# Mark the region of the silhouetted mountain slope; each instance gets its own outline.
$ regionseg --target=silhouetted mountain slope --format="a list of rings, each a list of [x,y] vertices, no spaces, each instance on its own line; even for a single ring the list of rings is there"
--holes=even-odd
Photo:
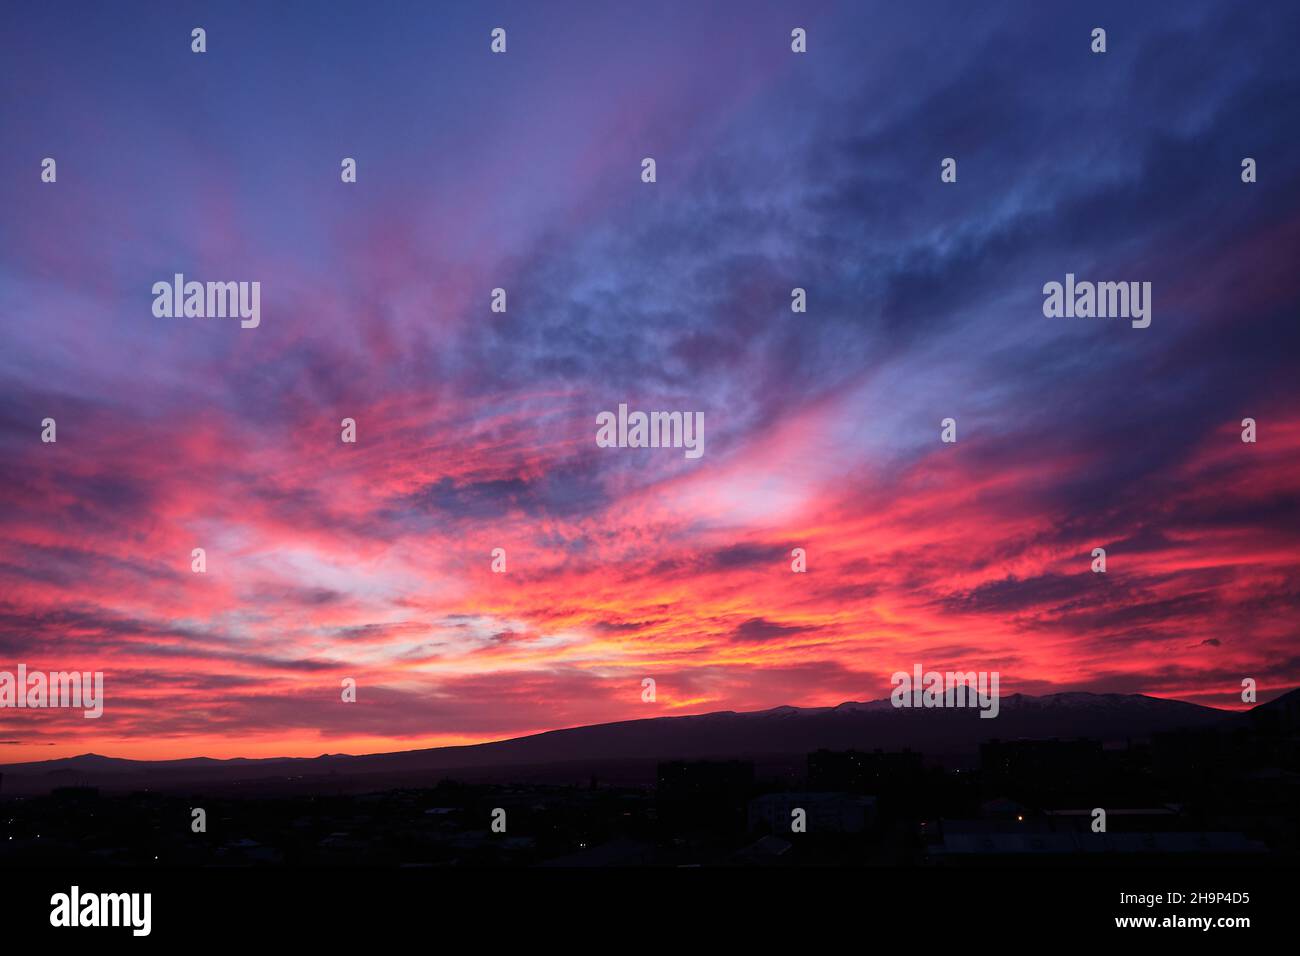
[[[206,758],[160,761],[123,760],[93,755],[2,766],[4,794],[39,792],[71,783],[117,789],[188,786],[208,783],[322,775],[402,774],[463,769],[612,761],[803,754],[819,749],[911,749],[932,755],[971,754],[987,739],[1082,737],[1122,740],[1173,729],[1204,727],[1249,717],[1188,703],[1136,695],[1070,693],[1037,697],[1017,694],[1002,698],[997,718],[981,718],[976,709],[895,709],[885,700],[820,708],[780,707],[765,711],[741,713],[729,711],[682,717],[659,717],[565,729],[485,744],[359,756],[325,755],[319,757],[217,760]],[[1300,693],[1295,691],[1254,710],[1294,716]]]
[[[1282,695],[1243,714],[1236,715],[1258,732],[1300,734],[1300,688]]]

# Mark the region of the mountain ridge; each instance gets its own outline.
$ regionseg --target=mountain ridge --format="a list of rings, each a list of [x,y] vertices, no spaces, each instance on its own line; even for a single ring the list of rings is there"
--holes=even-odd
[[[1228,711],[1183,701],[1139,695],[1075,692],[1038,696],[1015,694],[1000,698],[999,717],[983,720],[974,708],[897,709],[888,700],[848,701],[832,707],[803,708],[787,705],[756,711],[717,711],[701,714],[648,717],[558,729],[485,743],[357,755],[325,754],[315,757],[218,758],[196,757],[151,761],[89,754],[0,766],[6,793],[41,791],[72,783],[120,789],[131,786],[179,786],[247,780],[377,774],[434,774],[444,771],[624,761],[643,761],[806,753],[819,749],[913,749],[929,755],[972,754],[988,738],[1091,737],[1112,741],[1143,737],[1156,732],[1231,723],[1262,711],[1291,712],[1300,700],[1300,690],[1293,690],[1248,711]]]

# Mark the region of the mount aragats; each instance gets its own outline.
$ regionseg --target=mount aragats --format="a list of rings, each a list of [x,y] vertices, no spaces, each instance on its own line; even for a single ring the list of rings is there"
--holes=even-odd
[[[750,759],[760,769],[800,771],[808,753],[818,750],[911,750],[951,767],[974,766],[980,743],[993,740],[1087,737],[1120,744],[1170,730],[1222,728],[1226,731],[1285,725],[1294,733],[1300,714],[1300,689],[1247,711],[1235,712],[1141,695],[1067,693],[1037,697],[1017,694],[1002,698],[997,720],[981,719],[976,709],[898,709],[885,700],[817,708],[781,707],[754,713],[721,712],[684,717],[661,717],[577,727],[482,744],[355,756],[330,753],[313,758],[130,760],[88,754],[75,757],[0,766],[0,796],[35,794],[66,786],[92,786],[111,791],[213,789],[249,792],[352,792],[404,786],[428,786],[447,776],[464,781],[586,783],[594,776],[609,783],[653,783],[657,761],[673,759]]]

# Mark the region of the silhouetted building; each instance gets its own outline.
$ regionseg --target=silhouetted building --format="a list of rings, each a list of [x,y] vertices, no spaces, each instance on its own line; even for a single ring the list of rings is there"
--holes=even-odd
[[[1121,807],[1105,808],[1106,833],[1159,833],[1180,831],[1185,828],[1177,806],[1164,806],[1145,808],[1125,808]],[[1094,823],[1095,808],[1049,810],[1044,812],[1043,817],[1054,831],[1091,832]]]
[[[749,761],[717,761],[698,760],[694,761],[674,761],[659,763],[657,774],[657,793],[661,799],[694,799],[704,797],[747,797],[754,783],[754,764]]]
[[[1027,808],[1019,802],[1002,797],[998,797],[984,802],[979,807],[981,818],[985,820],[1023,821],[1028,813]]]
[[[657,777],[657,800],[660,819],[670,829],[677,832],[711,830],[720,833],[731,833],[743,830],[746,822],[746,805],[754,787],[754,764],[748,761],[671,761],[658,764]]]
[[[1103,772],[1104,759],[1101,741],[1089,739],[1063,739],[995,741],[980,745],[981,768],[985,787],[988,793],[1021,799],[1045,792],[1067,794],[1074,789],[1094,785]]]
[[[96,787],[82,786],[66,786],[53,788],[50,795],[53,800],[64,802],[85,802],[98,799],[100,790]]]
[[[771,793],[754,798],[748,804],[748,826],[750,830],[765,828],[769,833],[786,837],[792,833],[792,823],[795,809],[804,810],[805,832],[810,835],[834,833],[861,833],[871,828],[875,821],[876,799],[872,797],[832,792],[805,792],[801,793]]]
[[[838,791],[850,793],[878,795],[906,790],[920,781],[923,773],[922,755],[909,749],[898,752],[884,752],[878,749],[870,752],[852,750],[844,751],[819,750],[807,756],[809,789],[820,791]]]
[[[1057,829],[1046,819],[1031,821],[988,821],[944,820],[942,841],[927,848],[931,860],[952,864],[965,861],[997,859],[1008,863],[1038,858],[1142,856],[1153,861],[1177,862],[1180,858],[1195,857],[1202,861],[1209,859],[1224,860],[1256,855],[1264,851],[1263,845],[1239,832],[1204,831],[1192,832],[1160,832],[1094,833],[1089,830]]]

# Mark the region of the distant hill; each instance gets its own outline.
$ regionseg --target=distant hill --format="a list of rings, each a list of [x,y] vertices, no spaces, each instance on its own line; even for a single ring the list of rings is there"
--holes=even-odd
[[[1155,732],[1245,721],[1294,722],[1300,703],[1298,690],[1244,714],[1141,695],[1068,693],[1036,697],[1017,694],[1002,698],[997,719],[982,719],[974,709],[895,709],[885,700],[820,708],[779,707],[761,712],[719,712],[693,716],[649,718],[565,729],[484,744],[358,756],[328,755],[312,758],[129,760],[92,755],[2,766],[4,795],[39,793],[61,786],[82,785],[114,790],[195,788],[219,785],[256,792],[274,781],[297,781],[296,787],[336,787],[348,778],[405,779],[404,785],[430,784],[450,772],[564,765],[574,771],[608,762],[646,762],[675,758],[797,756],[819,749],[912,749],[929,756],[973,755],[986,739],[1089,737],[1112,741],[1146,737]]]

